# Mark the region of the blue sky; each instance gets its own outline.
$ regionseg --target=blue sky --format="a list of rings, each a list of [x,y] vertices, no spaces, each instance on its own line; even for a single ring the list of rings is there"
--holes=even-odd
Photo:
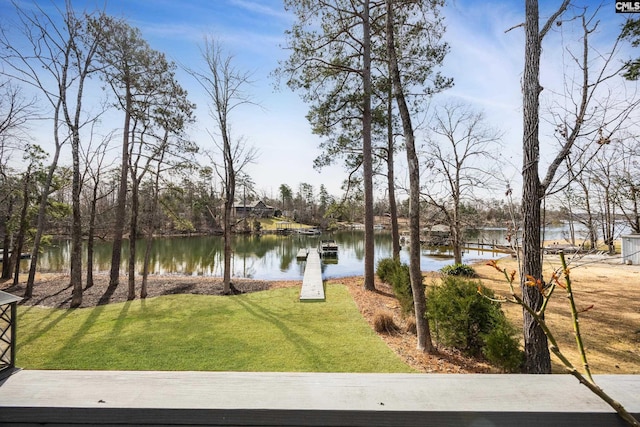
[[[176,63],[196,68],[202,65],[199,49],[206,34],[220,40],[227,51],[235,56],[238,66],[253,73],[254,84],[248,90],[261,108],[247,106],[232,117],[235,136],[242,136],[261,152],[256,163],[247,168],[258,189],[277,197],[279,184],[286,183],[295,190],[300,182],[311,183],[316,190],[324,183],[332,194],[339,195],[341,182],[346,175],[339,166],[325,169],[320,174],[312,168],[313,159],[319,154],[317,147],[320,140],[312,134],[305,118],[307,109],[297,95],[285,87],[277,92],[269,75],[288,54],[281,47],[284,43],[284,32],[292,23],[292,17],[286,14],[280,0],[111,0],[106,3],[106,12],[126,19],[140,30],[152,47],[163,52]],[[433,100],[437,104],[452,100],[463,101],[485,113],[489,124],[504,132],[504,178],[511,180],[517,187],[520,165],[521,137],[520,79],[523,60],[523,32],[521,28],[504,33],[524,20],[524,1],[492,1],[454,0],[444,9],[447,31],[444,38],[452,46],[443,68],[444,73],[455,78],[455,87]],[[555,29],[550,42],[544,45],[543,70],[543,87],[561,84],[560,72],[566,64],[559,42],[567,42],[572,34]],[[179,79],[197,105],[198,121],[190,132],[205,149],[212,146],[206,131],[214,129],[207,112],[207,101],[191,76],[181,70]],[[618,32],[623,17],[614,13],[614,2],[605,2],[599,35],[605,44]],[[105,3],[93,0],[74,0],[76,9],[102,7]],[[561,1],[540,1],[543,18]],[[9,16],[11,8],[9,0],[0,0],[0,15]],[[594,7],[602,2],[588,1],[583,3]],[[44,7],[51,5],[46,1],[38,1]]]

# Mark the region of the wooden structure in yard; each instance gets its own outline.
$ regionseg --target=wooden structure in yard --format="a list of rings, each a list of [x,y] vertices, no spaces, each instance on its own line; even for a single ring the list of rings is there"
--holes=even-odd
[[[0,382],[0,425],[23,426],[47,425],[126,426],[150,425],[249,426],[491,426],[622,427],[626,425],[611,408],[570,375],[406,374],[284,373],[112,371],[27,371],[18,372]],[[640,416],[640,376],[628,375],[595,376],[597,383],[636,417]]]
[[[0,290],[0,379],[7,375],[11,374],[15,368],[15,347],[16,343],[17,303],[23,299]]]
[[[622,262],[626,264],[640,265],[640,234],[633,234],[629,235],[621,236],[622,246]]]
[[[311,301],[325,301],[325,294],[322,276],[320,254],[314,250],[308,250],[300,295],[300,301],[304,302]]]

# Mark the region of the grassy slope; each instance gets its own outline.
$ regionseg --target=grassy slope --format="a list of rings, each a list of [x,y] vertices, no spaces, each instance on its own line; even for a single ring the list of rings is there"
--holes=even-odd
[[[182,295],[169,296],[85,309],[63,310],[27,307],[20,307],[17,357],[17,366],[29,369],[165,370],[357,372],[412,372],[370,328],[359,313],[346,288],[340,285],[329,285],[326,303],[299,303],[299,289],[295,287],[229,297]]]

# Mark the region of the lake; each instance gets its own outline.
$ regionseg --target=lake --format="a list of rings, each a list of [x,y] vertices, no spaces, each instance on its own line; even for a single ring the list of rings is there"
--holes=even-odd
[[[300,235],[234,235],[232,266],[234,277],[250,278],[264,280],[302,280],[305,262],[296,260],[297,251],[301,248],[316,248],[321,239],[333,239],[340,245],[337,259],[327,259],[322,265],[324,279],[362,275],[364,259],[364,235],[361,230],[338,232],[316,236]],[[152,274],[172,274],[202,276],[222,276],[223,258],[223,238],[218,236],[155,238],[152,252],[150,270]],[[68,272],[71,246],[70,241],[62,240],[45,249],[39,258],[39,272]],[[450,248],[422,248],[421,267],[423,271],[435,271],[454,262]],[[95,245],[94,271],[109,271],[111,259],[111,242],[100,242]],[[375,261],[389,257],[392,251],[391,235],[387,232],[375,232]],[[506,254],[473,250],[464,252],[464,263],[502,257]],[[141,271],[145,243],[141,240],[138,244],[137,271]],[[126,272],[128,259],[128,243],[124,242],[122,272]],[[401,259],[408,263],[409,256],[408,247],[402,247]]]

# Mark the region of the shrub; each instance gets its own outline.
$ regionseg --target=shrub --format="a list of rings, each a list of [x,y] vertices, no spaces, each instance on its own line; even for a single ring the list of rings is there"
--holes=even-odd
[[[410,279],[410,270],[408,264],[401,264],[394,272],[391,279],[391,282],[394,293],[400,304],[403,314],[408,314],[413,312],[414,305],[413,294]]]
[[[442,268],[440,271],[443,275],[448,276],[476,277],[476,273],[474,269],[470,266],[466,264],[454,264],[452,265],[448,265]]]
[[[377,266],[376,273],[381,280],[386,283],[391,283],[391,277],[394,271],[399,267],[400,263],[399,261],[393,258],[386,258],[379,261]]]
[[[413,297],[410,280],[409,266],[402,263],[398,260],[390,258],[379,260],[376,272],[379,278],[385,282],[391,284],[395,296],[399,301],[403,314],[407,314],[413,312]]]
[[[482,352],[486,359],[492,364],[501,368],[507,372],[521,372],[524,359],[524,352],[519,348],[518,330],[505,319],[505,321],[495,326],[484,338],[484,345]]]
[[[384,312],[376,313],[373,320],[373,326],[375,331],[379,333],[394,334],[399,331],[399,327],[395,323],[393,318],[391,314]]]
[[[486,345],[486,340],[492,333],[492,348],[487,351],[493,357],[499,358],[500,347],[504,346],[506,339],[508,322],[498,303],[486,298],[478,293],[478,287],[482,289],[483,296],[493,297],[493,292],[482,286],[479,282],[455,276],[444,276],[440,285],[435,285],[428,290],[427,305],[427,315],[431,321],[436,322],[438,339],[445,344],[459,349],[470,355],[477,356],[481,355]],[[502,327],[504,331],[494,331]]]

